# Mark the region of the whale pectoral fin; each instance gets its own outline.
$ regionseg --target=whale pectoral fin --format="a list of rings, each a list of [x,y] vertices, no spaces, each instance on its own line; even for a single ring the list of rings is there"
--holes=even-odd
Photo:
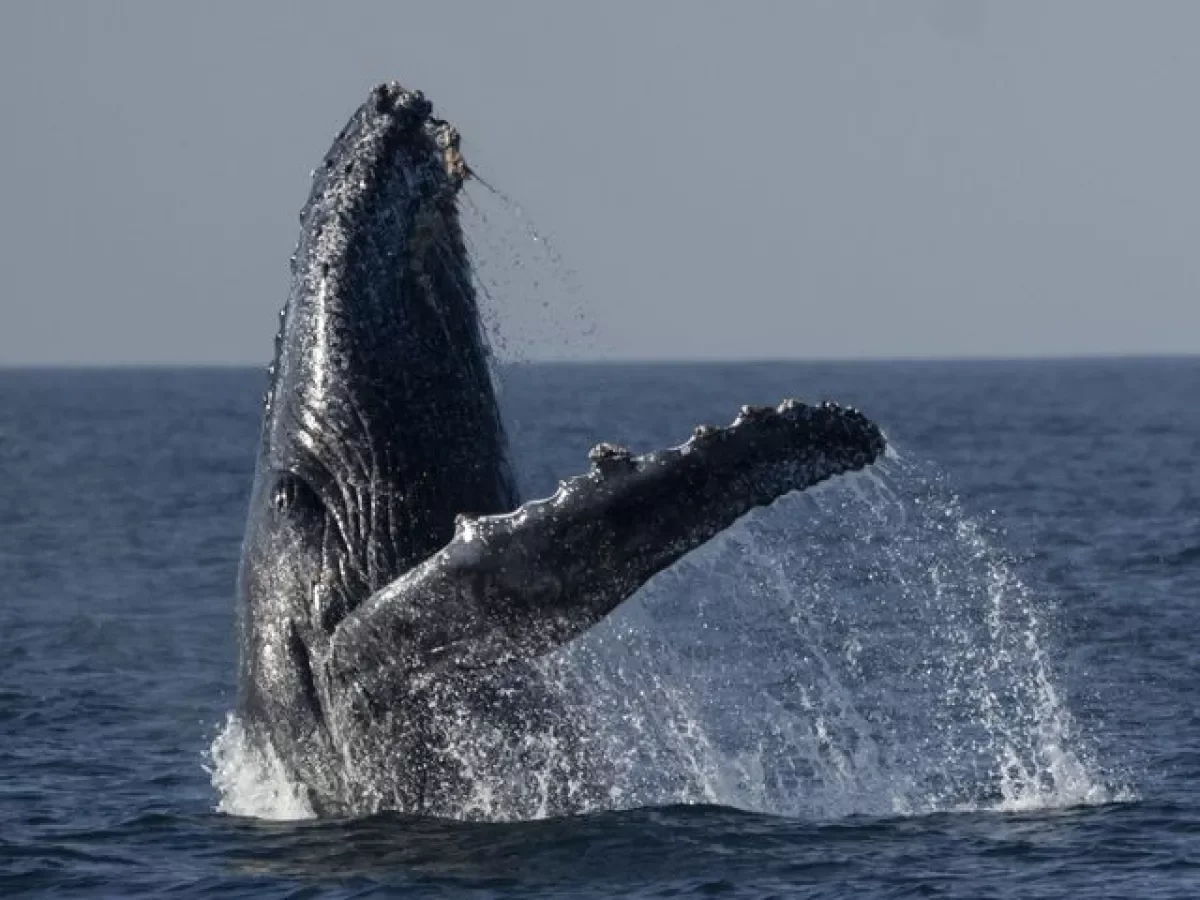
[[[444,671],[445,667],[475,668],[539,655],[566,643],[596,623],[653,576],[757,506],[764,506],[782,495],[873,463],[886,448],[880,429],[855,410],[828,404],[814,407],[787,400],[777,408],[745,408],[728,428],[702,427],[682,446],[636,457],[618,447],[603,444],[591,451],[592,471],[565,481],[553,496],[526,504],[510,514],[458,520],[455,536],[445,548],[377,594],[341,623],[332,639],[330,661],[335,671],[355,680],[398,677],[409,680],[427,671]]]

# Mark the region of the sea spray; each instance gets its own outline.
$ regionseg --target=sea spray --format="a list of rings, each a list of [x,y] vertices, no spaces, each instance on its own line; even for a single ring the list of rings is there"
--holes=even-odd
[[[490,344],[499,363],[525,363],[537,358],[581,358],[595,355],[596,327],[578,274],[566,263],[549,237],[537,228],[524,208],[500,190],[477,179],[470,181],[460,204],[460,217],[472,264],[477,301]]]
[[[611,620],[548,664],[596,686],[595,702],[580,710],[596,733],[609,730],[612,758],[625,760],[615,792],[628,805],[702,801],[769,813],[824,820],[854,814],[889,815],[956,809],[1026,809],[1103,802],[1125,795],[1107,785],[1057,686],[1050,655],[1052,602],[1029,589],[995,536],[967,513],[937,470],[893,457],[871,473],[836,480],[755,513],[649,585]]]
[[[564,802],[581,811],[683,803],[708,803],[811,820],[830,820],[852,815],[903,815],[952,810],[1021,810],[1108,802],[1130,796],[1107,783],[1058,686],[1053,663],[1053,601],[1027,585],[997,534],[969,514],[936,468],[893,456],[869,472],[840,478],[751,514],[651,582],[598,627],[567,647],[538,661],[528,703],[551,710],[543,727],[516,731],[447,708],[455,739],[448,750],[472,776],[472,792],[459,808],[437,811],[454,818],[509,820],[541,817]],[[213,781],[225,812],[281,818],[310,816],[301,792],[288,783],[279,762],[250,746],[233,718],[214,745]]]
[[[282,763],[271,749],[251,740],[237,716],[231,713],[211,746],[209,774],[219,796],[217,811],[231,815],[273,820],[293,820],[313,818],[314,813],[303,788],[291,781]]]

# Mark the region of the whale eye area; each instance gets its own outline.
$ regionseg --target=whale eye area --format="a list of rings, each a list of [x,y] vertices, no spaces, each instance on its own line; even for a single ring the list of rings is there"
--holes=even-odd
[[[283,472],[276,477],[272,499],[274,507],[278,513],[303,523],[313,523],[323,520],[325,510],[323,502],[317,493],[305,479],[291,472]]]

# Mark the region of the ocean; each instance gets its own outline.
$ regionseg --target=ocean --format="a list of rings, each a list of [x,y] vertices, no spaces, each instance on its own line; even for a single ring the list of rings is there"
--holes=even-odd
[[[1200,359],[1072,361],[586,365],[521,365],[502,371],[502,395],[525,496],[542,495],[585,466],[588,447],[606,439],[643,451],[684,440],[696,423],[726,424],[741,404],[830,398],[858,406],[887,431],[893,452],[878,466],[762,509],[651,582],[597,629],[542,662],[610,763],[602,801],[580,817],[515,822],[504,783],[481,784],[460,822],[390,814],[334,822],[306,818],[289,785],[239,743],[235,718],[234,580],[256,448],[265,373],[251,370],[8,370],[0,376],[0,897],[912,897],[1200,897],[1200,371]]]

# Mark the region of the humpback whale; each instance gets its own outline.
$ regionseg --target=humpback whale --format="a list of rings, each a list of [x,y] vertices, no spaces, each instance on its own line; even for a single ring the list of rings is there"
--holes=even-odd
[[[458,193],[470,175],[455,127],[436,117],[422,93],[391,84],[378,85],[351,118],[313,174],[276,341],[238,578],[240,653],[238,717],[253,742],[279,759],[319,815],[392,809],[453,816],[474,775],[454,754],[449,721],[462,714],[488,716],[504,734],[558,726],[551,696],[531,688],[534,661],[590,629],[650,578],[757,506],[876,461],[886,445],[879,428],[854,409],[787,400],[776,407],[744,407],[727,427],[700,426],[682,445],[639,456],[611,443],[594,447],[584,473],[565,480],[552,496],[520,505],[457,211]],[[551,811],[571,811],[568,799]]]

